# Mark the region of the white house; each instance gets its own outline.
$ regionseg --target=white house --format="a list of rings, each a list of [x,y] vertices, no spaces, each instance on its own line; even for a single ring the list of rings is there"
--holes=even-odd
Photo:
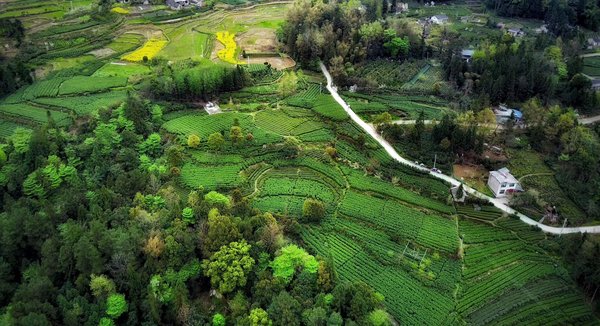
[[[522,187],[520,185],[518,181],[510,172],[507,168],[503,168],[496,171],[490,171],[488,181],[488,186],[492,191],[496,198],[500,198],[505,197],[509,194],[516,192],[522,191]]]
[[[600,37],[597,37],[593,38],[588,38],[587,42],[588,46],[588,49],[595,49],[600,47]]]
[[[222,112],[219,106],[216,104],[212,102],[208,102],[204,107],[205,111],[210,115],[215,114],[222,113]]]
[[[435,15],[430,18],[430,20],[432,23],[440,25],[448,23],[449,19],[450,18],[446,15]]]
[[[523,117],[523,116],[522,112],[516,109],[510,109],[505,106],[506,105],[500,104],[498,107],[493,110],[496,117],[496,119],[497,123],[502,124],[507,123],[510,119],[514,119],[514,121],[518,123],[518,122],[522,121]]]
[[[507,33],[514,37],[520,37],[525,35],[525,32],[519,28],[509,28],[507,31]]]
[[[461,52],[462,59],[468,61],[466,62],[470,62],[475,52],[474,50],[470,49],[463,49]]]

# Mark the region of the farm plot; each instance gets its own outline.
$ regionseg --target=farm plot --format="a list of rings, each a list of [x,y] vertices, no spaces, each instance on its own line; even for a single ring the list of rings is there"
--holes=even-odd
[[[219,42],[223,44],[224,48],[218,51],[217,54],[218,58],[225,62],[234,64],[238,64],[237,55],[238,49],[237,45],[235,41],[235,34],[227,31],[226,31],[216,33],[216,38]]]
[[[522,239],[532,242],[540,241],[546,239],[545,234],[534,226],[531,226],[521,222],[519,219],[511,218],[505,218],[498,220],[495,224],[499,226],[510,230],[516,232],[517,236]]]
[[[457,213],[465,216],[470,217],[477,219],[491,221],[495,220],[503,216],[501,211],[493,206],[484,206],[474,207],[471,205],[458,205],[457,203],[456,208]]]
[[[298,217],[302,215],[302,207],[305,199],[301,197],[280,195],[278,196],[269,196],[259,197],[253,200],[253,206],[265,212],[269,212],[276,213],[286,216]]]
[[[123,87],[127,85],[127,78],[123,77],[97,77],[78,76],[65,80],[60,86],[59,91],[59,95],[81,94],[86,93],[96,93],[106,91],[112,88]]]
[[[408,82],[402,85],[401,89],[412,93],[427,94],[434,94],[438,93],[439,89],[444,83],[442,76],[442,72],[441,67],[438,67],[427,65],[416,75]]]
[[[14,122],[8,120],[4,120],[0,118],[0,139],[10,137],[14,132],[17,128],[24,128],[23,126]]]
[[[400,204],[394,201],[382,199],[358,193],[354,191],[348,191],[339,208],[339,212],[343,214],[372,225],[405,240],[409,240],[432,249],[443,251],[449,254],[455,253],[458,248],[458,237],[454,221],[436,216],[427,215],[419,211]]]
[[[95,71],[92,77],[128,77],[139,75],[148,75],[152,70],[148,67],[140,64],[128,63],[127,64],[110,62],[112,63],[108,63],[99,69]]]
[[[290,105],[299,107],[310,108],[319,95],[322,91],[322,87],[318,85],[314,84],[309,84],[306,89],[295,94],[287,98],[286,102]]]
[[[595,56],[593,57],[587,57],[583,59],[583,73],[590,76],[600,77],[600,56]]]
[[[517,151],[510,151],[509,169],[519,179],[525,190],[531,189],[535,189],[540,192],[540,197],[550,205],[555,205],[559,211],[561,216],[566,217],[575,224],[586,219],[585,213],[570,199],[568,194],[563,191],[554,177],[552,169],[546,165],[540,155],[532,151],[522,150]],[[540,217],[543,215],[543,211],[537,211]]]
[[[202,186],[205,190],[226,189],[230,189],[239,186],[242,180],[239,173],[242,169],[242,165],[199,165],[187,163],[182,168],[180,178],[184,186],[193,189],[197,189]]]
[[[172,61],[176,61],[186,59],[191,59],[198,60],[204,58],[208,59],[210,54],[214,37],[208,34],[198,32],[185,26],[174,31],[169,35],[171,42],[162,49],[157,55],[168,58]]]
[[[65,78],[54,78],[38,82],[37,82],[25,88],[22,98],[24,100],[31,100],[40,97],[54,97],[58,95],[60,85],[67,79]]]
[[[260,196],[278,196],[282,195],[295,196],[305,198],[314,198],[322,201],[329,206],[336,200],[337,196],[336,192],[328,184],[312,179],[306,179],[300,178],[292,172],[292,173],[285,175],[272,175],[272,173],[259,181],[260,183],[259,188]]]
[[[78,115],[85,115],[96,111],[101,108],[114,106],[126,100],[127,96],[126,91],[112,91],[105,93],[95,94],[84,96],[59,97],[55,98],[38,98],[33,101],[36,103],[47,106],[59,107],[71,110]]]
[[[247,114],[237,113],[223,113],[216,115],[207,115],[193,114],[175,118],[163,124],[163,128],[169,132],[186,136],[193,134],[199,135],[203,140],[207,139],[210,134],[216,132],[222,132],[228,136],[230,129],[233,125],[236,119],[245,133],[249,132],[254,135],[253,145],[260,145],[279,142],[283,140],[281,136],[265,130],[256,126],[251,116]]]
[[[360,172],[353,170],[348,170],[347,178],[351,186],[352,187],[361,191],[366,191],[381,194],[385,196],[394,198],[413,205],[417,207],[423,207],[443,213],[449,214],[453,213],[453,208],[439,201],[424,197],[406,189],[396,186],[392,184],[373,177],[369,177],[365,176]]]
[[[123,56],[121,59],[134,62],[143,61],[145,57],[147,61],[153,58],[167,45],[168,41],[161,39],[156,38],[152,38],[145,42],[143,46],[133,52]]]
[[[0,115],[13,120],[27,124],[29,123],[36,124],[44,124],[48,122],[48,113],[59,126],[67,126],[70,122],[69,115],[63,112],[55,111],[48,111],[44,109],[30,105],[21,103],[22,104],[8,104],[0,105]]]
[[[142,45],[144,40],[144,36],[140,34],[126,33],[121,35],[112,41],[112,42],[106,46],[111,49],[117,53],[125,53],[134,50]]]
[[[171,120],[165,123],[163,126],[167,131],[174,133],[185,135],[195,134],[199,135],[202,139],[206,139],[211,133],[223,131],[229,131],[235,120],[237,119],[242,129],[249,129],[253,124],[252,117],[246,114],[232,113],[225,113],[211,116],[203,114],[204,115],[188,115]]]
[[[400,63],[400,62],[384,60],[377,60],[368,62],[357,67],[353,75],[357,78],[363,78],[375,82],[378,87],[399,88],[417,74],[424,65],[424,61],[407,61]]]
[[[253,206],[264,211],[292,216],[297,218],[302,216],[302,206],[306,198],[314,198],[320,200],[325,204],[325,209],[331,215],[335,209],[336,200],[339,196],[335,189],[332,187],[333,181],[329,180],[324,176],[311,170],[292,168],[284,168],[270,170],[258,180],[258,197],[253,200]]]
[[[313,117],[308,116],[311,112],[307,110],[307,117],[292,117],[282,110],[264,110],[257,113],[255,117],[256,123],[257,126],[271,132],[285,136],[289,135],[298,136],[326,128],[326,125]]]
[[[342,94],[350,99],[357,107],[358,113],[389,111],[396,115],[401,115],[411,119],[416,119],[422,111],[427,119],[441,119],[446,113],[450,112],[446,105],[448,103],[434,96],[414,96],[392,95],[379,94],[369,95],[357,93],[352,93],[346,92]],[[355,108],[350,104],[353,109]]]
[[[460,220],[459,229],[465,240],[470,239],[464,250],[463,282],[458,298],[457,310],[468,324],[488,324],[509,325],[518,324],[523,322],[542,325],[549,324],[579,324],[592,323],[594,319],[589,307],[585,304],[581,294],[570,281],[567,271],[531,243],[508,237],[506,231],[488,225]],[[487,241],[493,237],[496,241]]]
[[[435,271],[440,273],[435,276],[429,275],[445,284],[440,284],[436,281],[437,286],[429,286],[430,279],[416,267],[418,262],[409,257],[401,257],[406,245],[393,242],[389,235],[365,225],[339,218],[328,219],[322,226],[305,226],[301,233],[302,239],[314,252],[324,257],[332,257],[340,280],[365,282],[384,295],[387,307],[393,315],[407,324],[421,325],[449,323],[448,317],[453,309],[452,289],[456,282],[455,277],[459,275],[460,265],[443,258],[433,258],[429,260]],[[408,302],[412,304],[402,304]]]
[[[332,120],[339,121],[347,120],[349,118],[344,110],[331,96],[327,95],[318,95],[315,100],[312,109],[319,114],[324,117]]]

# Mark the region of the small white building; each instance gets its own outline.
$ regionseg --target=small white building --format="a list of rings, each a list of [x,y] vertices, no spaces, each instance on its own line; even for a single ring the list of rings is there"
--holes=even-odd
[[[430,18],[431,23],[433,23],[439,25],[445,24],[448,23],[449,19],[450,18],[446,15],[435,15]]]
[[[518,28],[509,28],[507,31],[507,33],[514,37],[521,37],[525,35],[525,33],[522,29]]]
[[[492,191],[496,198],[502,198],[506,196],[515,192],[519,192],[523,190],[517,179],[513,176],[507,168],[503,168],[496,171],[490,171],[488,181],[488,186]]]
[[[548,33],[549,31],[547,27],[547,25],[543,24],[545,25],[542,25],[534,30],[536,34]]]
[[[587,43],[588,47],[586,48],[591,49],[595,49],[600,48],[600,37],[595,37],[593,38],[588,38]]]
[[[205,111],[210,115],[221,113],[223,113],[222,112],[219,106],[216,104],[212,102],[208,102],[204,107]]]
[[[468,63],[471,60],[475,52],[475,50],[469,49],[464,49],[461,51],[461,55],[462,59],[467,61]]]

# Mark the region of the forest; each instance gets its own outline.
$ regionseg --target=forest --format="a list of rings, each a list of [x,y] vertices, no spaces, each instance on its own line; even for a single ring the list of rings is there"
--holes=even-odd
[[[368,326],[466,324],[597,325],[599,318],[600,237],[593,233],[543,232],[564,227],[594,228],[600,220],[600,127],[595,119],[600,111],[600,94],[591,87],[597,76],[596,50],[587,43],[600,28],[598,3],[594,1],[454,2],[405,4],[395,0],[293,1],[214,0],[173,8],[162,1],[75,0],[71,2],[18,0],[0,4],[0,164],[0,325],[287,325]],[[508,167],[525,189],[505,199],[508,206],[532,218],[534,225],[527,225],[519,216],[490,203],[491,190],[485,184],[490,171]],[[520,111],[499,124],[496,111],[502,106]],[[448,23],[433,23],[433,15],[447,15]],[[366,125],[382,136],[372,138]],[[399,161],[384,144],[410,164]]]

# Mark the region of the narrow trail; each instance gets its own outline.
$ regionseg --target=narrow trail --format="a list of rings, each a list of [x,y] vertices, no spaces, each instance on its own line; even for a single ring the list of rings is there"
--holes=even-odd
[[[459,186],[461,182],[447,175],[432,172],[410,161],[399,155],[393,147],[376,131],[374,127],[362,120],[341,97],[333,85],[332,78],[325,65],[321,62],[320,67],[327,80],[326,87],[333,97],[342,107],[354,122],[360,126],[363,130],[379,143],[394,160],[419,170],[427,172],[434,177],[442,180],[454,186]],[[537,226],[543,231],[551,234],[574,233],[600,233],[600,226],[574,227],[564,227],[566,228],[548,226],[540,223],[523,214],[516,211],[508,206],[505,199],[492,198],[466,185],[463,185],[464,190],[471,195],[485,200],[506,213],[517,215],[524,223]]]

